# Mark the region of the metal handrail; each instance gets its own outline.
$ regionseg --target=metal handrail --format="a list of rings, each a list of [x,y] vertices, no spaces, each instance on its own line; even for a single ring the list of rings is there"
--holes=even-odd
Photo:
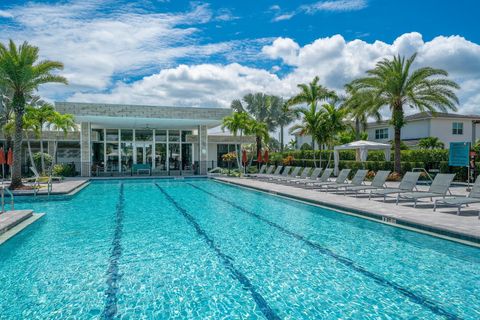
[[[5,212],[5,192],[6,190],[11,199],[11,210],[15,210],[14,207],[14,196],[12,192],[9,189],[2,185],[1,188],[1,211],[2,213]]]

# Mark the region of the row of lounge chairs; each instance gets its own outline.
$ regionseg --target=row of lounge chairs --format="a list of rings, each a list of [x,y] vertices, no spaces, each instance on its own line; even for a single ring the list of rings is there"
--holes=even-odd
[[[428,191],[418,191],[416,187],[421,172],[406,172],[398,187],[394,188],[387,187],[386,184],[390,171],[382,170],[378,171],[370,184],[365,184],[365,179],[369,171],[361,169],[356,172],[350,182],[346,181],[351,172],[351,169],[342,169],[334,180],[330,180],[334,169],[326,168],[326,169],[306,167],[302,169],[301,167],[281,166],[269,166],[263,165],[258,174],[249,175],[249,177],[274,183],[292,185],[306,189],[310,189],[328,192],[341,192],[345,195],[352,194],[356,197],[361,193],[368,194],[369,201],[372,197],[382,197],[385,203],[387,196],[396,195],[396,204],[398,205],[400,201],[412,202],[415,208],[419,199],[429,198],[433,202],[433,198],[437,198],[434,202],[433,210],[436,211],[438,204],[448,205],[457,207],[457,214],[459,214],[462,206],[480,202],[480,176],[478,177],[469,194],[465,197],[447,195],[454,178],[456,174],[437,174],[429,187]]]

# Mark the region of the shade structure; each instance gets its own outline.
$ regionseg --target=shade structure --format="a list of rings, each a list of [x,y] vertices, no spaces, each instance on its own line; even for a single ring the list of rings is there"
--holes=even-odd
[[[265,152],[263,158],[264,163],[268,163],[269,159],[269,155],[268,150],[265,150]]]
[[[7,155],[7,164],[10,166],[12,166],[13,162],[13,153],[11,148],[9,148]]]
[[[247,161],[247,153],[245,149],[242,151],[242,162],[244,165]]]
[[[5,155],[3,147],[1,148],[0,149],[0,165],[4,165],[6,162]]]
[[[339,151],[344,150],[353,149],[357,151],[358,155],[359,161],[366,161],[368,154],[368,150],[384,150],[385,156],[385,161],[390,161],[390,155],[391,145],[389,144],[363,140],[358,140],[360,141],[356,141],[342,145],[336,146],[334,148],[334,162],[335,166],[334,171],[335,175],[337,175],[339,170],[338,168],[339,162]]]
[[[262,153],[260,149],[257,154],[257,161],[258,163],[262,163],[263,161],[262,157]]]

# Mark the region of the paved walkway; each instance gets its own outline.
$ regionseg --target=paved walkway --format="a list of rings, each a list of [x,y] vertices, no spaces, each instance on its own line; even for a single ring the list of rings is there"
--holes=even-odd
[[[413,208],[413,203],[404,203],[397,206],[393,197],[385,203],[378,198],[374,200],[368,200],[368,196],[360,196],[356,198],[352,196],[308,190],[292,186],[288,186],[244,178],[222,177],[215,177],[215,179],[223,181],[299,199],[327,206],[332,206],[338,209],[361,214],[365,214],[388,223],[419,228],[423,230],[439,234],[443,236],[465,237],[472,241],[480,244],[480,222],[478,215],[480,204],[476,204],[463,209],[460,216],[456,215],[456,208],[439,207],[436,212],[432,212],[433,205],[429,199],[418,201],[417,208]],[[455,195],[463,195],[467,193],[464,187],[453,187],[451,192]],[[427,186],[420,186],[419,190],[426,190]],[[388,183],[392,187],[399,183]]]
[[[54,181],[52,184],[52,190],[50,194],[58,195],[63,194],[68,194],[78,191],[85,186],[89,180],[88,178],[75,177],[70,178],[66,178],[60,181]],[[16,196],[29,195],[34,195],[34,190],[16,190],[12,193]],[[48,194],[47,185],[46,183],[42,183],[40,189],[37,194],[40,195],[44,195]],[[8,186],[10,183],[10,181],[4,181],[4,185]],[[30,183],[26,183],[26,185],[30,185]]]

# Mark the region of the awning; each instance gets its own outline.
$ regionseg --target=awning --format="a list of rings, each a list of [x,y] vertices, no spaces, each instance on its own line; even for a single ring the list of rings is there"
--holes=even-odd
[[[389,144],[363,140],[358,140],[360,141],[356,141],[342,145],[336,146],[334,148],[334,162],[335,166],[334,171],[335,175],[337,175],[339,170],[338,168],[339,162],[339,150],[351,150],[353,149],[357,151],[357,161],[366,161],[368,154],[368,150],[384,150],[385,154],[385,160],[390,162],[390,155],[391,145]]]

